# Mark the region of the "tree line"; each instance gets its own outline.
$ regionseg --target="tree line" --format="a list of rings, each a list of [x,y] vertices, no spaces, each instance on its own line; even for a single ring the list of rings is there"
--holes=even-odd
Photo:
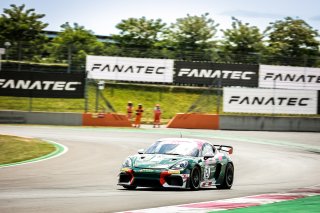
[[[119,34],[112,34],[107,42],[100,41],[92,31],[76,23],[72,24],[67,22],[61,25],[61,31],[52,39],[45,35],[44,30],[49,25],[41,20],[46,14],[38,14],[33,8],[29,9],[23,4],[19,6],[12,4],[9,8],[5,8],[0,18],[0,47],[4,47],[8,50],[5,59],[10,60],[46,63],[72,63],[74,70],[84,70],[85,58],[87,54],[92,55],[124,56],[129,57],[166,58],[179,60],[198,61],[211,61],[225,63],[243,63],[266,64],[320,67],[319,35],[318,31],[314,29],[305,21],[299,18],[286,17],[282,20],[272,21],[264,31],[232,16],[232,27],[221,31],[218,23],[210,17],[208,13],[200,15],[188,15],[182,18],[178,18],[175,23],[167,24],[160,19],[130,18],[123,20],[115,26],[119,30]],[[220,39],[217,35],[219,30],[222,34]]]

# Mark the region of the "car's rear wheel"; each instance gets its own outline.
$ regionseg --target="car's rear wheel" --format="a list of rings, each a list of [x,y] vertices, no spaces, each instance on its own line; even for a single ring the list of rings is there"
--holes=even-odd
[[[228,163],[226,167],[225,173],[223,179],[223,183],[222,181],[221,185],[217,185],[217,188],[220,189],[230,189],[232,187],[234,176],[234,168],[232,164],[230,163]]]
[[[198,190],[200,187],[200,179],[201,175],[200,170],[197,166],[195,167],[191,170],[189,179],[190,183],[190,186],[191,190]]]
[[[130,186],[125,185],[124,187],[123,185],[124,188],[129,190],[133,190],[137,188],[137,186],[130,185]]]

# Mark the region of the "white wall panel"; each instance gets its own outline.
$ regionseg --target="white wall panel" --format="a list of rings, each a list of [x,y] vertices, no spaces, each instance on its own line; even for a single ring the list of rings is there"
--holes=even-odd
[[[153,82],[165,82],[169,83],[173,82],[173,65],[174,61],[167,59],[150,59],[138,58],[120,57],[98,56],[92,56],[88,55],[86,62],[86,70],[88,73],[88,78],[93,79],[116,80],[134,81]]]
[[[274,88],[293,89],[316,90],[320,90],[320,68],[301,67],[285,66],[261,65],[260,64],[259,75],[259,88]]]
[[[274,114],[272,113],[291,114],[317,114],[317,101],[318,97],[317,91],[294,90],[274,89],[267,89],[245,88],[224,88],[223,101],[223,108],[224,112],[254,113],[267,113]]]

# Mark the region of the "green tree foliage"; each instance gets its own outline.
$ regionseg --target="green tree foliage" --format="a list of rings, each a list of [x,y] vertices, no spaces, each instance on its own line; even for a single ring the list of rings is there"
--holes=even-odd
[[[139,18],[130,18],[122,21],[115,26],[121,33],[112,35],[112,38],[115,42],[115,46],[122,52],[129,56],[140,56],[142,57],[149,56],[159,57],[159,51],[155,51],[162,46],[164,38],[164,34],[166,31],[166,24],[160,19],[155,20],[153,19],[147,19],[148,18],[144,17]]]
[[[172,45],[178,54],[177,57],[181,58],[188,60],[210,60],[210,54],[208,51],[216,45],[213,39],[217,31],[218,24],[216,24],[214,20],[210,18],[208,13],[198,16],[192,16],[188,14],[186,18],[180,18],[176,20],[176,23],[173,23],[170,29],[169,39],[172,43]]]
[[[126,20],[122,20],[121,23],[117,24],[115,27],[121,31],[118,35],[112,35],[112,37],[115,41],[117,43],[124,47],[135,47],[139,46],[140,47],[151,48],[156,46],[157,42],[159,42],[161,38],[165,28],[166,24],[162,23],[162,19],[153,20],[155,19],[146,19],[146,17],[138,18],[130,18]]]
[[[46,39],[42,32],[43,29],[49,25],[40,21],[45,15],[43,14],[37,14],[34,9],[26,9],[24,4],[17,6],[12,4],[9,9],[4,9],[1,15],[0,20],[0,37],[1,47],[6,41],[11,43],[11,57],[19,60],[26,59],[30,59],[30,55],[35,55],[40,52],[45,43]]]
[[[319,37],[318,31],[314,29],[303,20],[289,17],[270,23],[262,36],[258,28],[234,18],[230,29],[222,30],[223,36],[219,42],[215,38],[219,25],[206,13],[199,16],[192,16],[188,14],[186,17],[178,19],[168,27],[161,19],[131,18],[121,21],[116,27],[120,33],[111,36],[112,42],[104,43],[100,42],[92,32],[77,24],[71,25],[67,22],[61,26],[62,30],[53,40],[48,39],[42,31],[49,25],[40,20],[46,15],[36,13],[34,9],[27,9],[25,5],[17,6],[12,4],[9,8],[5,8],[0,17],[0,47],[4,47],[5,42],[11,44],[5,58],[17,60],[24,60],[65,63],[72,61],[72,70],[84,70],[85,58],[87,54],[98,55],[112,55],[134,57],[169,58],[186,60],[255,63],[291,65],[302,66],[320,66]],[[20,70],[20,62],[17,69]],[[15,63],[11,61],[6,64]]]
[[[263,36],[259,30],[256,26],[251,26],[247,23],[243,23],[239,20],[233,17],[232,18],[232,29],[222,30],[224,35],[224,39],[221,46],[222,54],[225,59],[223,60],[229,60],[233,62],[252,63],[259,63],[259,59],[260,55],[265,49],[263,42]]]
[[[315,62],[315,60],[307,60],[312,58],[315,56],[319,56],[319,47],[320,43],[316,39],[319,35],[317,31],[315,30],[302,19],[295,19],[287,16],[284,20],[279,20],[272,23],[268,26],[265,32],[269,39],[268,42],[268,48],[271,56],[273,57],[272,60],[280,64],[305,66],[303,65],[312,66]]]
[[[85,62],[86,55],[103,55],[104,51],[104,46],[102,42],[98,41],[97,37],[90,31],[85,29],[84,27],[75,23],[72,27],[68,22],[60,26],[62,30],[58,35],[58,36],[53,39],[49,46],[48,50],[50,53],[50,58],[56,62],[62,62],[66,63],[71,61],[67,59],[71,59],[73,65],[73,69],[83,69]],[[77,67],[74,66],[77,65]]]

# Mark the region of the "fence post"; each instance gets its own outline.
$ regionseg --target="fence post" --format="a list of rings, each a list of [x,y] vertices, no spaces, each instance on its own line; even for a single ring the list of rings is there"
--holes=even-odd
[[[72,55],[71,48],[71,44],[69,44],[68,47],[68,68],[67,73],[70,73],[71,71],[71,66],[72,62],[71,61],[72,57],[71,53]]]
[[[88,85],[88,81],[86,77],[85,80],[85,89],[84,87],[85,92],[84,96],[85,98],[85,103],[84,110],[86,114],[88,111],[88,97],[89,99],[88,92],[88,87],[87,89]]]
[[[29,97],[29,112],[32,112],[32,97]]]
[[[5,54],[5,49],[4,48],[0,48],[0,70],[1,72],[2,64],[2,55]]]
[[[19,60],[18,65],[18,71],[21,71],[21,67],[22,53],[22,44],[20,40],[18,43],[18,62]]]
[[[307,67],[308,65],[308,57],[305,53],[303,56],[304,62],[304,67]]]
[[[96,114],[98,112],[99,102],[99,87],[97,81],[96,83],[96,99],[95,110]]]
[[[218,81],[218,85],[217,96],[217,109],[216,114],[219,114],[220,110],[221,95],[221,89],[222,87],[221,76]]]
[[[105,87],[105,82],[101,80],[97,82],[96,83],[96,112],[98,112],[99,104],[99,99],[100,93],[101,91],[99,90],[103,90]]]

